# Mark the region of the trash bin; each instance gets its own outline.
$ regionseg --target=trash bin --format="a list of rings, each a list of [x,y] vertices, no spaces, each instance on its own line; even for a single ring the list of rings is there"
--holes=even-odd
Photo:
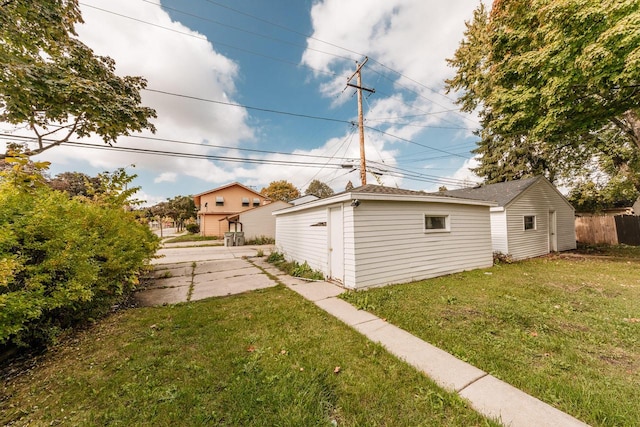
[[[246,243],[245,242],[244,232],[236,232],[235,235],[235,245],[238,246],[242,246]]]
[[[224,245],[225,247],[234,246],[234,233],[232,232],[227,232],[225,233],[224,234]]]

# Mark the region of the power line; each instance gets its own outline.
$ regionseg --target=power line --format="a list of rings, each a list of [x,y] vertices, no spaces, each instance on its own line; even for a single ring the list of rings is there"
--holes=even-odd
[[[330,72],[305,65],[260,53],[226,43],[211,40],[205,37],[181,31],[168,27],[146,21],[126,15],[104,9],[96,6],[86,4],[81,2],[81,5],[138,22],[156,27],[216,44],[240,51],[297,67],[301,66],[318,73],[339,76],[337,73]],[[307,34],[293,30],[285,26],[278,24],[211,0],[205,0],[210,3],[237,13],[277,27],[296,34],[360,56],[364,55],[344,47],[319,39]],[[221,23],[217,21],[202,17],[180,10],[159,5],[160,7],[171,10],[241,31],[278,42],[288,44],[318,52],[344,60],[354,60],[351,58],[296,44],[237,27]],[[371,59],[380,66],[388,70],[454,102],[454,100],[423,84],[385,65],[379,61],[372,58]],[[426,100],[444,108],[444,106],[405,86],[374,70],[373,71],[386,79],[408,91]],[[457,115],[468,121],[476,122],[462,114],[457,109],[452,111]],[[145,2],[150,3],[148,0],[141,0]],[[409,107],[416,108],[414,105]]]
[[[366,55],[320,39],[316,38],[311,35],[306,34],[282,25],[270,21],[242,11],[220,3],[212,0],[205,0],[207,2],[232,11],[239,14],[279,28],[294,34],[296,34],[306,38],[314,40],[350,53],[354,54],[358,57],[366,56]],[[338,54],[334,56],[339,57]]]
[[[102,150],[160,156],[175,158],[182,158],[207,160],[231,163],[241,163],[312,168],[325,168],[344,169],[343,163],[317,163],[301,161],[268,159],[259,159],[242,157],[224,156],[153,149],[149,149],[130,147],[100,145],[75,141],[68,141],[61,144],[61,145],[87,149]],[[420,173],[384,164],[375,161],[386,168],[384,172],[391,176],[396,177],[407,178],[416,181],[432,183],[441,183],[445,180],[452,182],[457,181],[459,185],[465,185],[464,181],[457,180]],[[38,139],[34,137],[4,134],[0,134],[0,139],[7,139],[5,140],[17,139],[34,142]],[[55,143],[55,140],[46,139],[42,141],[51,144]]]
[[[205,36],[189,33],[143,20],[95,6],[80,2],[80,5],[107,13],[137,22],[183,35],[198,39],[204,41],[213,43],[219,46],[225,46],[225,47],[278,62],[284,63],[296,67],[303,67],[322,74],[326,74],[334,76],[339,76],[338,74],[323,70],[318,69],[305,65],[279,58],[267,55],[247,49],[226,43],[217,41],[209,38]]]
[[[140,0],[165,10],[169,10],[175,12],[197,19],[241,32],[257,36],[265,39],[274,41],[279,43],[310,50],[320,53],[346,60],[353,60],[353,58],[338,55],[309,47],[308,46],[292,42],[256,32],[228,24],[208,18],[178,9],[155,3],[149,0]],[[320,71],[322,70],[312,69],[315,71]]]
[[[335,44],[292,29],[287,27],[239,10],[212,0],[206,0],[207,2],[232,11],[239,14],[259,21],[298,35],[342,50],[356,55],[359,57],[369,56],[367,55]],[[444,94],[398,71],[393,69],[374,58],[369,57],[373,62],[397,75],[410,81],[428,90],[445,98],[455,104],[455,100]],[[405,86],[396,82],[396,84],[413,93],[424,98],[429,101],[444,108],[446,108],[432,100],[427,98]],[[466,120],[470,120],[476,122],[458,112],[458,114]],[[346,59],[336,54],[331,54],[323,52],[336,57]],[[381,73],[378,73],[383,77],[391,81],[388,77]],[[354,60],[350,58],[348,60]],[[315,50],[310,48],[310,50]]]
[[[352,125],[356,124],[351,121],[344,120],[289,112],[246,105],[215,100],[187,95],[179,94],[171,92],[146,88],[145,91],[153,92],[177,97],[218,104],[236,107],[265,112],[277,114],[281,114],[301,118],[326,121]],[[373,127],[365,125],[365,128],[370,129],[390,137],[425,148],[459,157],[464,157],[457,154],[423,144],[404,138],[397,136]],[[454,129],[461,130],[466,128],[456,128],[436,126],[431,126],[425,125],[425,127],[441,129]]]
[[[426,148],[453,156],[458,157],[465,158],[467,157],[454,153],[445,150],[432,147],[401,137],[394,135],[380,129],[365,125],[365,129],[369,129],[390,137],[406,142]]]
[[[347,146],[347,151],[351,143],[353,136],[355,133],[355,127],[352,127],[352,129],[345,139],[343,139],[334,153],[331,157],[327,162],[328,165],[330,161],[334,159],[340,149],[344,146],[345,142],[349,141],[349,144]],[[322,170],[321,168],[320,170],[315,173],[305,184],[303,187],[305,187],[310,184],[313,179],[315,179]],[[347,159],[343,157],[342,160],[343,160]],[[346,155],[346,150],[345,153]]]
[[[144,88],[145,91],[157,93],[205,102],[242,108],[258,111],[284,115],[302,118],[327,121],[353,125],[354,123],[350,121],[332,118],[323,117],[277,110],[252,106],[229,102],[215,100],[199,97],[181,94],[156,89]]]
[[[457,111],[457,109],[449,109],[445,110],[432,112],[426,112],[418,114],[400,116],[390,117],[367,118],[368,121],[379,121],[394,120],[410,118],[420,117],[432,115],[441,114],[449,112]]]
[[[282,152],[237,147],[225,146],[191,142],[173,139],[138,135],[129,135],[128,138],[132,138],[144,140],[156,141],[187,145],[195,146],[205,148],[214,148],[257,153],[263,154],[293,156],[307,158],[324,160],[328,159],[330,160],[334,159],[334,156],[326,156],[307,154],[302,154]],[[36,137],[28,136],[4,134],[0,134],[0,139],[8,140],[15,139],[30,141],[37,141]],[[42,140],[51,143],[57,142],[53,139],[44,139]],[[79,142],[74,142],[78,144],[84,144]]]

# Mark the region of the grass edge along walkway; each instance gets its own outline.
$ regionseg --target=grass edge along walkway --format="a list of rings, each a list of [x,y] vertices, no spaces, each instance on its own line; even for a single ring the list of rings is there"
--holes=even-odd
[[[188,303],[123,311],[78,334],[40,359],[38,364],[12,378],[3,378],[3,397],[0,401],[0,424],[19,425],[42,425],[46,424],[89,425],[123,424],[128,425],[369,425],[480,426],[497,424],[480,416],[455,394],[442,391],[429,379],[284,286],[249,293]]]
[[[368,312],[363,311],[336,297],[345,290],[327,282],[317,282],[289,286],[294,290],[346,324],[354,328],[369,339],[382,345],[390,352],[406,362],[430,378],[447,391],[456,392],[462,397],[468,400],[473,408],[486,417],[498,420],[508,426],[546,426],[583,427],[587,424],[496,378],[436,347]]]
[[[345,294],[340,297],[371,312],[542,400],[590,424],[604,426],[637,425],[640,408],[637,398],[638,358],[638,316],[640,289],[638,255],[629,258],[591,259],[583,257],[552,256],[417,282]]]

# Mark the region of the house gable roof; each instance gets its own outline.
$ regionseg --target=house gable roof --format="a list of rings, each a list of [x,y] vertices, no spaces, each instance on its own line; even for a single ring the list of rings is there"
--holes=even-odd
[[[234,186],[238,186],[244,189],[268,200],[272,200],[271,199],[263,195],[259,192],[244,185],[240,183],[236,182],[232,182],[232,183],[219,187],[194,195],[193,198],[198,197],[220,191],[227,188]]]
[[[543,176],[537,176],[529,178],[479,186],[470,188],[456,190],[452,190],[436,193],[446,196],[471,199],[476,200],[483,200],[496,202],[501,207],[506,208],[516,200],[530,188],[539,183],[546,185],[560,196],[561,199],[572,209],[574,208],[569,202],[558,190],[554,185]]]
[[[370,184],[354,188],[350,192],[354,194],[375,194],[398,195],[425,196],[430,194],[422,191],[409,190],[391,187],[380,186],[378,185]]]
[[[483,200],[476,200],[459,198],[451,196],[447,197],[440,194],[432,194],[422,191],[406,190],[397,188],[374,185],[370,184],[354,188],[350,190],[339,193],[329,197],[287,208],[274,212],[274,215],[293,212],[338,203],[350,201],[357,199],[361,201],[368,200],[379,201],[402,202],[419,202],[442,203],[460,204],[486,206],[495,206],[494,202]]]
[[[292,200],[289,200],[289,203],[293,205],[297,205],[314,201],[319,199],[320,198],[312,194],[307,194]]]
[[[535,183],[545,178],[541,176],[529,178],[479,186],[455,190],[449,190],[437,193],[445,196],[490,201],[496,202],[499,206],[506,206]]]
[[[242,215],[251,214],[261,210],[269,210],[267,209],[275,210],[284,209],[292,206],[291,202],[287,202],[276,200],[274,202],[256,207],[240,212],[229,215],[219,221],[226,220],[237,221]]]

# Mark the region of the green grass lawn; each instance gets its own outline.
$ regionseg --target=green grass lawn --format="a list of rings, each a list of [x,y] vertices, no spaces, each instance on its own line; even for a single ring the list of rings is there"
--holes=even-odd
[[[458,396],[443,391],[421,374],[287,288],[280,287],[229,297],[163,307],[132,309],[118,313],[71,338],[36,360],[33,366],[20,372],[7,368],[3,372],[0,406],[0,425],[123,425],[174,426],[178,425],[289,426],[343,426],[472,426],[497,425],[475,414]]]
[[[344,299],[369,311],[507,382],[590,424],[600,426],[637,426],[640,422],[640,248],[616,248],[612,251],[599,250],[597,255],[616,254],[615,259],[552,257],[499,265],[489,269],[461,273],[425,281],[345,294]]]
[[[163,242],[166,243],[171,243],[194,242],[201,242],[199,241],[208,242],[217,241],[221,245],[224,243],[216,237],[218,236],[203,236],[196,234],[186,233],[188,234],[184,234],[169,238]]]

